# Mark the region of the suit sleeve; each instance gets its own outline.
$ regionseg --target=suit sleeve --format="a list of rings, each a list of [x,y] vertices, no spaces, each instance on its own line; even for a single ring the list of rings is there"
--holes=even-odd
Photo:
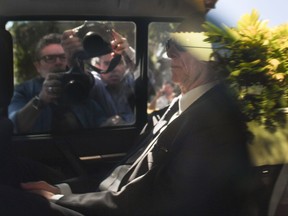
[[[206,128],[205,132],[197,131],[197,136],[190,134],[186,136],[176,154],[163,165],[157,166],[144,175],[139,177],[127,185],[119,192],[115,193],[108,191],[65,196],[56,203],[80,212],[86,215],[183,215],[190,214],[201,215],[213,215],[221,213],[225,213],[238,209],[233,205],[239,201],[237,193],[238,183],[244,177],[246,169],[245,166],[247,163],[245,154],[242,148],[243,143],[237,140],[237,132],[232,130],[226,129],[229,134],[221,135],[217,134],[223,129],[219,128]]]
[[[81,213],[85,215],[119,215],[147,215],[151,206],[152,202],[152,195],[150,190],[153,180],[154,170],[146,175],[135,179],[131,182],[125,186],[118,192],[105,191],[89,193],[81,194],[74,194],[65,196],[56,202],[58,204]]]
[[[237,215],[241,204],[242,195],[239,192],[245,187],[244,179],[248,178],[249,165],[247,157],[246,149],[239,132],[231,125],[226,125],[225,128],[219,127],[205,128],[205,132],[200,130],[191,131],[183,141],[180,148],[178,149],[177,156],[168,162],[166,166],[158,172],[159,178],[156,178],[155,189],[159,192],[155,192],[154,203],[156,204],[154,208],[157,214],[166,215],[186,215],[188,211],[190,215]],[[228,132],[223,135],[223,130]],[[198,135],[191,135],[195,132]]]
[[[214,101],[213,106],[207,103],[203,104],[199,103],[192,109],[184,115],[180,115],[163,133],[163,138],[159,137],[158,144],[173,143],[169,148],[165,156],[157,162],[160,152],[154,151],[155,161],[151,170],[144,174],[139,176],[116,193],[108,191],[77,195],[65,196],[58,201],[59,204],[73,209],[87,215],[208,215],[238,215],[246,187],[246,179],[250,179],[250,165],[247,152],[245,133],[238,118],[235,118],[234,112],[222,103],[221,98]],[[164,136],[165,133],[174,134],[171,139],[167,139],[168,135]]]

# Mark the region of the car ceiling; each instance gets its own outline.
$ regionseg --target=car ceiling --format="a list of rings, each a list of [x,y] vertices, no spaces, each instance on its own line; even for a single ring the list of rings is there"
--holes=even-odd
[[[48,0],[50,1],[44,0],[0,0],[0,16],[5,17],[30,16],[73,16],[130,16],[141,17],[145,16],[152,17],[178,17],[189,16],[195,14],[204,14],[205,12],[204,0]]]

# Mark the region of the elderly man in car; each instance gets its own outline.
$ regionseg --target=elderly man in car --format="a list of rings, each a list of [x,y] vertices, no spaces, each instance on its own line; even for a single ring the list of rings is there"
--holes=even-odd
[[[211,44],[205,42],[204,32],[178,32],[171,35],[171,39],[167,43],[167,55],[171,58],[172,80],[181,88],[181,95],[174,100],[158,121],[155,125],[149,125],[141,132],[140,141],[124,161],[120,164],[98,185],[98,189],[90,190],[80,194],[73,193],[73,186],[65,183],[53,186],[42,181],[23,183],[22,189],[38,194],[52,202],[53,209],[64,215],[215,215],[241,215],[250,179],[250,163],[247,151],[247,132],[245,123],[239,110],[227,87],[223,84],[216,68],[216,62],[211,59]]]

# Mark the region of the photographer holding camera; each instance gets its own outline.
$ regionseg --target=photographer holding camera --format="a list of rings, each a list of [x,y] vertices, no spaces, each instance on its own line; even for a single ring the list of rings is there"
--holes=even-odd
[[[68,77],[66,72],[67,68],[67,57],[61,44],[62,35],[53,33],[46,35],[40,39],[36,46],[34,66],[40,75],[15,87],[13,97],[9,106],[9,118],[13,121],[15,132],[22,133],[65,130],[95,127],[99,126],[106,119],[105,115],[99,105],[94,101],[84,97],[84,95],[78,94],[74,102],[71,97],[67,97],[66,90],[64,84]],[[94,80],[87,74],[82,74],[80,78],[86,81],[88,87],[85,91],[89,91],[93,85]],[[74,93],[78,90],[69,86],[71,93]],[[80,93],[84,89],[79,89]]]
[[[134,97],[134,76],[133,72],[135,71],[135,51],[130,47],[126,38],[104,24],[96,23],[87,23],[75,29],[65,31],[63,35],[63,40],[62,44],[67,55],[69,64],[73,64],[74,55],[82,56],[84,52],[85,59],[92,59],[91,62],[92,73],[95,79],[93,88],[90,93],[91,98],[98,102],[109,119],[100,126],[118,125],[121,124],[128,124],[134,121],[133,103]]]

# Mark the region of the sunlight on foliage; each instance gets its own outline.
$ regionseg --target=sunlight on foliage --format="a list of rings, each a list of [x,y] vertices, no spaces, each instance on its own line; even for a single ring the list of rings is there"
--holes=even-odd
[[[238,22],[236,28],[230,28],[226,26],[222,28],[218,27],[213,24],[208,22],[203,25],[207,31],[208,40],[217,45],[217,49],[215,53],[220,62],[227,81],[233,88],[248,122],[255,121],[261,125],[272,131],[279,126],[283,126],[286,119],[286,114],[280,109],[288,106],[288,97],[286,88],[288,83],[288,45],[287,41],[288,35],[288,25],[282,25],[276,28],[271,28],[267,27],[267,21],[260,21],[258,12],[254,9],[251,14],[244,15]]]
[[[252,121],[249,125],[250,130],[253,132],[254,136],[253,142],[249,145],[249,149],[253,164],[258,166],[270,164],[271,165],[275,164],[288,163],[288,132],[287,128],[277,128],[276,132],[271,132],[267,130],[262,126]]]
[[[214,43],[216,48],[214,54],[219,61],[225,79],[230,86],[238,100],[247,122],[251,131],[254,136],[250,149],[255,165],[274,164],[288,162],[288,134],[287,130],[288,124],[286,123],[288,102],[288,92],[287,88],[288,84],[288,23],[273,28],[269,28],[266,21],[260,21],[258,11],[254,10],[249,14],[245,14],[238,22],[236,27],[232,28],[225,26],[219,27],[209,22],[204,23],[204,27],[207,31],[208,41]]]

